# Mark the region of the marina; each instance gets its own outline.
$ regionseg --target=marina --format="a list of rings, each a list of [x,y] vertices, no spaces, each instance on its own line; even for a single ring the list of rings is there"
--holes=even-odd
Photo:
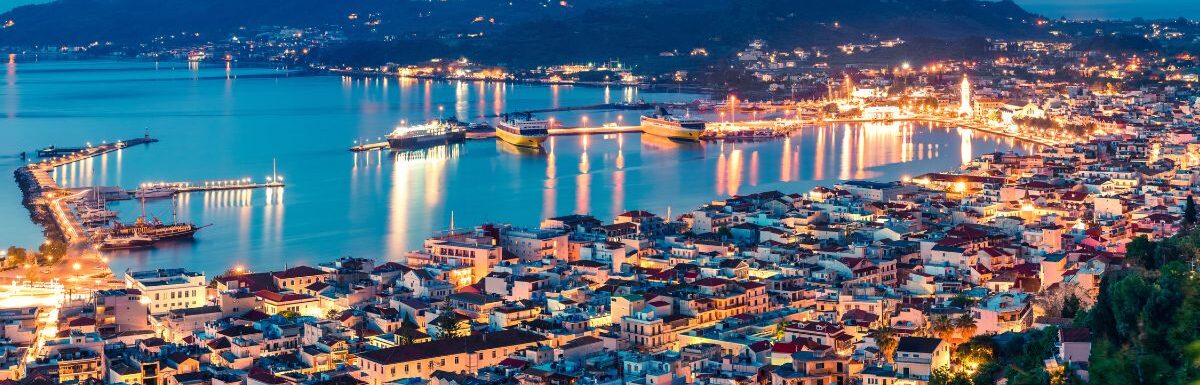
[[[217,272],[237,263],[256,268],[319,260],[332,255],[401,256],[414,249],[432,232],[448,227],[450,209],[461,223],[496,221],[531,224],[549,216],[588,212],[604,219],[634,207],[657,211],[710,201],[714,197],[774,189],[794,191],[841,178],[899,178],[960,165],[965,154],[1033,149],[1020,141],[935,123],[899,122],[888,124],[844,123],[793,127],[786,136],[766,140],[682,142],[640,133],[639,118],[648,111],[577,111],[539,114],[565,129],[551,128],[541,150],[530,151],[495,140],[474,140],[414,150],[347,152],[348,138],[382,138],[403,122],[427,122],[453,115],[466,122],[475,116],[546,108],[643,100],[656,103],[691,103],[703,95],[643,93],[635,88],[510,85],[484,82],[395,81],[389,87],[331,77],[249,78],[226,81],[224,68],[158,70],[135,63],[113,63],[97,74],[73,69],[78,63],[36,63],[43,67],[66,66],[74,76],[95,81],[68,84],[73,93],[110,96],[117,105],[140,106],[137,113],[90,105],[83,99],[67,99],[58,107],[69,115],[11,119],[12,127],[28,134],[3,137],[14,146],[36,149],[67,137],[79,142],[107,137],[138,138],[148,126],[162,142],[108,153],[43,171],[40,180],[64,190],[108,185],[133,188],[152,181],[205,181],[221,175],[250,176],[262,184],[276,159],[287,187],[198,191],[145,201],[147,215],[170,219],[174,210],[180,221],[208,226],[191,240],[163,243],[152,248],[107,252],[113,270],[181,265]],[[140,199],[110,200],[107,205],[121,223],[135,223],[142,212]],[[56,85],[57,77],[17,67],[18,88],[32,90]],[[108,75],[130,80],[152,77],[167,85],[183,87],[187,96],[162,88],[133,87],[105,80]],[[17,218],[28,215],[15,188],[0,207]],[[40,245],[41,233],[14,228],[17,242]],[[77,114],[95,115],[112,113],[121,119],[92,119],[88,128],[76,125]],[[778,123],[738,112],[738,124],[772,126]],[[711,111],[701,114],[698,108],[691,113],[719,123],[726,119]]]

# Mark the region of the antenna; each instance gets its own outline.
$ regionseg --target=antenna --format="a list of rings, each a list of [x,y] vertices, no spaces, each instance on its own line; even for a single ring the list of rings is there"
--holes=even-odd
[[[276,158],[273,158],[272,163],[272,181],[276,181],[278,180],[277,176],[276,163]]]
[[[449,229],[452,233],[453,232],[455,228],[454,219],[454,212],[455,211],[451,210],[450,217]]]

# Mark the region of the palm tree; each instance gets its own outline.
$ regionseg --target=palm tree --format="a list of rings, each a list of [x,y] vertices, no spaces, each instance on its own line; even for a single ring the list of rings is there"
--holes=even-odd
[[[960,336],[961,342],[964,342],[974,335],[977,330],[977,325],[975,320],[970,313],[965,313],[953,320],[953,326]]]
[[[873,329],[868,332],[868,336],[871,337],[879,348],[881,354],[887,363],[892,363],[894,352],[898,344],[895,331],[890,325],[883,325],[883,326]]]
[[[938,315],[931,320],[929,327],[928,333],[933,336],[946,340],[954,333],[954,324],[948,316],[944,315]]]

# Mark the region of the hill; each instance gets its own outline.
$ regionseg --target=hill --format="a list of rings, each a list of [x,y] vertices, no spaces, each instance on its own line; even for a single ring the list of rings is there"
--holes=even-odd
[[[320,52],[316,57],[334,64],[355,64],[416,59],[447,52],[495,63],[542,64],[549,62],[618,59],[629,61],[651,61],[664,51],[685,53],[702,46],[716,57],[724,57],[756,38],[776,47],[823,46],[896,37],[953,40],[981,37],[1021,37],[1041,34],[1034,21],[1038,18],[1009,0],[577,0],[469,0],[423,1],[372,0],[339,1],[317,0],[59,0],[48,4],[20,7],[0,16],[0,20],[14,20],[13,27],[0,30],[0,45],[81,45],[96,41],[118,44],[137,44],[172,35],[218,40],[266,26],[337,28],[344,31],[349,43]],[[470,33],[483,38],[463,38]]]

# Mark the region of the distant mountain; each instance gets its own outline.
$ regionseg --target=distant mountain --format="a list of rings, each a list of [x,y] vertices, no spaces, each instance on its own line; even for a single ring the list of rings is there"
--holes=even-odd
[[[557,0],[449,0],[428,1],[415,0],[59,0],[48,3],[18,7],[0,15],[0,22],[12,20],[14,26],[0,30],[0,45],[83,45],[91,42],[142,43],[163,36],[198,33],[210,39],[253,31],[261,26],[311,27],[341,26],[351,38],[364,40],[400,37],[435,37],[439,35],[491,31],[516,23],[542,18],[566,17],[600,5],[619,4],[626,0],[576,0],[564,6]]]
[[[343,46],[325,50],[316,56],[328,62],[362,63],[418,60],[446,54],[501,63],[522,64],[604,59],[651,60],[662,52],[686,53],[701,46],[717,57],[745,46],[751,39],[762,39],[772,46],[785,48],[874,41],[895,37],[955,40],[973,37],[1009,37],[1040,35],[1034,21],[1038,18],[1009,0],[992,1],[970,0],[566,0],[447,0],[443,1],[365,0],[59,0],[52,3],[20,7],[0,16],[0,20],[14,20],[13,27],[0,30],[0,46],[43,44],[54,45],[112,41],[117,44],[143,43],[160,36],[183,35],[211,40],[256,30],[260,26],[320,27],[341,26],[351,41]],[[465,39],[458,36],[481,33],[483,38]]]
[[[1025,11],[1011,1],[938,0],[665,0],[595,8],[570,17],[532,21],[510,28],[489,40],[483,50],[489,57],[497,59],[508,57],[518,61],[528,57],[540,60],[559,58],[633,58],[671,51],[687,54],[693,48],[701,47],[718,54],[744,47],[749,40],[760,39],[777,48],[828,46],[850,42],[869,42],[896,37],[953,40],[975,37],[1010,37],[1033,36],[1041,33],[1035,25],[1038,16]]]

